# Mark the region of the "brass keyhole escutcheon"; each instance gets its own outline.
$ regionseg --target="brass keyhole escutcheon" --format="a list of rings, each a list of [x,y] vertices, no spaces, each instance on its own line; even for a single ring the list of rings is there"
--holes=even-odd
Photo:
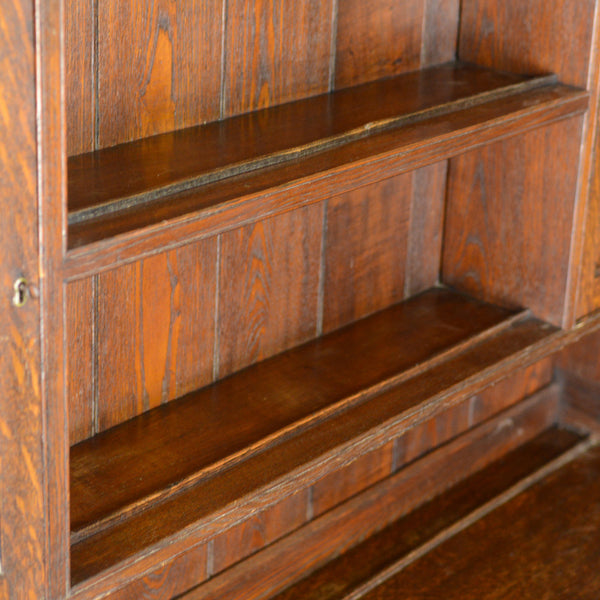
[[[16,280],[13,285],[14,289],[14,293],[12,302],[14,306],[19,307],[24,306],[29,298],[29,289],[27,281],[25,278],[21,277]]]

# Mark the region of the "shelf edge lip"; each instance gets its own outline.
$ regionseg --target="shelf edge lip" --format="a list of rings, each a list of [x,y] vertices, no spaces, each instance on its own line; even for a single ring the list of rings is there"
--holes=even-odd
[[[503,99],[518,94],[524,94],[533,90],[558,84],[558,77],[552,73],[533,77],[494,89],[481,92],[443,104],[392,117],[388,117],[359,126],[344,132],[292,147],[214,169],[203,174],[184,177],[174,182],[129,195],[106,200],[85,208],[77,209],[68,212],[68,225],[74,225],[134,208],[156,200],[193,190],[206,185],[274,166],[282,166],[298,158],[307,158],[378,133],[418,123],[427,119],[450,114],[495,100]]]
[[[559,330],[551,326],[546,336],[508,355],[496,363],[490,365],[429,399],[428,413],[424,414],[420,408],[403,412],[395,418],[381,425],[381,436],[396,435],[398,429],[416,410],[421,417],[428,418],[433,416],[449,402],[473,391],[469,386],[480,389],[502,378],[518,365],[522,367],[528,366],[557,351],[574,339],[589,332],[580,330],[574,331]],[[219,526],[219,518],[228,518],[230,510],[226,510],[215,519],[214,515],[199,520],[128,558],[78,584],[73,589],[79,594],[102,594],[127,581],[127,571],[135,564],[148,561],[152,564],[159,564],[167,558],[161,554],[171,550],[170,546],[175,538],[181,546],[168,556],[176,556],[187,548],[210,538],[210,529]],[[259,495],[267,497],[267,501],[271,502],[270,495],[281,493],[281,477],[257,490],[253,490],[242,501]],[[282,478],[286,479],[292,476],[296,479],[310,477],[311,463],[317,463],[322,459],[315,459]],[[355,438],[341,446],[344,454],[355,453],[361,450]],[[587,325],[600,330],[600,315]],[[340,448],[336,447],[331,453],[339,454]],[[368,432],[358,437],[368,437]],[[543,327],[544,323],[540,321],[539,325]]]
[[[254,444],[231,455],[213,465],[209,465],[191,474],[167,488],[159,490],[96,521],[71,532],[71,544],[77,543],[111,528],[119,522],[143,513],[154,504],[160,504],[181,493],[238,465],[251,458],[276,447],[287,440],[301,435],[316,425],[330,420],[353,408],[389,391],[409,380],[425,373],[487,340],[503,333],[515,325],[532,318],[531,312],[527,309],[516,311],[497,323],[482,330],[431,357],[427,360],[339,400],[313,414],[297,420],[273,432]]]
[[[327,186],[344,185],[340,193],[380,180],[375,174],[366,182],[342,181],[348,178],[348,174],[365,166],[374,169],[386,168],[393,172],[385,174],[390,177],[448,158],[460,153],[585,113],[588,108],[589,93],[572,88],[572,93],[565,97],[545,101],[537,105],[445,133],[431,139],[379,153],[296,179],[262,189],[151,224],[119,233],[73,247],[67,251],[63,264],[63,272],[66,280],[71,281],[102,272],[156,253],[224,232],[271,216],[323,200],[333,193]],[[295,189],[305,192],[319,182],[326,182],[325,191],[305,193],[288,204],[278,203],[277,199]],[[255,210],[251,217],[234,214],[249,209]],[[531,122],[522,127],[513,125],[529,117]],[[477,139],[482,132],[487,133],[484,140]]]

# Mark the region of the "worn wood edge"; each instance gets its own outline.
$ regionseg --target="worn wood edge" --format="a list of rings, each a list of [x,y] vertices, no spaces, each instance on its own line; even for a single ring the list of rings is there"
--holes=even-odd
[[[450,441],[389,477],[373,486],[361,494],[304,526],[300,531],[311,532],[322,527],[322,523],[337,522],[336,515],[343,514],[347,506],[360,507],[364,502],[364,498],[383,498],[389,490],[411,479],[421,469],[423,464],[443,464],[458,452],[476,442],[486,438],[493,432],[498,430],[500,424],[512,419],[517,420],[532,411],[544,409],[546,416],[544,422],[537,423],[537,429],[530,435],[534,436],[556,422],[559,405],[559,389],[557,385],[551,384],[523,401],[501,412],[497,415]],[[117,567],[114,572],[106,571],[91,579],[74,586],[72,591],[73,597],[82,600],[110,593],[128,584],[133,580],[147,576],[162,564],[178,556],[222,530],[217,523],[204,540],[195,540],[189,545],[178,543],[176,551],[155,562],[148,562],[148,556],[133,557],[127,573]],[[234,521],[226,523],[226,528],[233,526],[249,517],[254,512],[272,504],[280,499],[261,496],[258,508]],[[434,494],[440,493],[464,477],[460,475],[448,482],[444,480]],[[470,462],[461,466],[467,476],[473,473]],[[357,457],[352,456],[346,461],[334,465],[334,469],[342,467]],[[527,441],[520,439],[518,444],[515,437],[515,448]],[[288,492],[292,493],[303,486],[289,488]],[[175,548],[167,542],[164,545],[167,550]],[[326,557],[323,563],[327,562],[332,557]],[[388,522],[396,518],[389,516]],[[244,499],[239,502],[245,504]],[[179,540],[179,534],[175,539]]]
[[[183,192],[235,176],[261,169],[284,164],[293,160],[310,156],[371,136],[380,132],[415,124],[426,119],[446,115],[456,111],[472,108],[486,102],[502,99],[515,94],[525,93],[538,88],[559,83],[555,75],[545,75],[511,84],[429,108],[406,114],[367,123],[338,135],[329,136],[311,143],[268,154],[213,170],[140,193],[113,199],[87,208],[69,211],[68,218],[69,224],[75,224],[134,207],[161,198]]]
[[[424,141],[382,152],[323,171],[207,207],[196,210],[144,227],[71,248],[67,253],[64,264],[64,274],[67,281],[78,279],[167,250],[320,201],[384,179],[447,159],[455,155],[565,119],[581,114],[587,110],[589,94],[558,85],[557,89],[570,90],[568,95],[515,111],[446,133],[442,133]]]
[[[501,506],[512,500],[531,487],[574,460],[595,446],[599,440],[594,437],[589,437],[519,482],[492,500],[486,503],[435,536],[430,540],[409,553],[400,560],[383,570],[375,577],[338,600],[358,600],[372,590],[442,544],[463,531]]]
[[[245,448],[191,474],[175,484],[139,499],[135,502],[125,505],[119,510],[91,524],[72,531],[70,540],[72,545],[86,538],[108,529],[114,524],[146,510],[148,506],[164,501],[192,487],[208,477],[217,476],[231,467],[273,447],[291,437],[300,435],[318,423],[330,419],[356,405],[385,392],[410,379],[426,372],[446,361],[476,346],[484,340],[494,337],[515,324],[529,317],[529,311],[519,311],[496,324],[481,331],[451,347],[436,354],[425,361],[338,401],[316,412],[279,429]]]
[[[176,534],[166,537],[135,555],[77,585],[76,589],[92,594],[101,592],[129,579],[131,573],[160,563],[192,546],[205,541],[224,527],[229,527],[248,518],[262,507],[272,504],[289,495],[301,487],[311,485],[317,479],[344,466],[364,454],[391,441],[415,424],[430,419],[440,412],[458,403],[466,397],[501,379],[518,366],[523,367],[538,361],[544,354],[545,343],[537,342],[484,369],[476,374],[427,399],[426,403],[406,411],[378,427],[374,431],[370,430],[331,449],[320,456],[305,463],[282,476],[254,490],[223,507],[216,516],[212,514],[180,529]]]

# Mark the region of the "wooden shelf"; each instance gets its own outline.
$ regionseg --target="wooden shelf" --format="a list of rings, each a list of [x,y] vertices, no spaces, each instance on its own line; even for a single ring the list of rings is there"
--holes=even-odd
[[[533,362],[549,352],[559,330],[520,312],[507,311],[444,289],[434,289],[338,331],[263,362],[179,400],[144,414],[71,448],[71,492],[72,570],[74,584],[120,577],[141,551],[148,561],[161,561],[161,549],[175,535],[179,545],[204,539],[253,511],[252,498],[259,496],[264,506],[325,475],[342,462],[352,460],[400,435],[405,430],[506,375],[510,369]]]
[[[467,64],[455,63],[391,78],[169,134],[157,136],[68,159],[69,232],[66,277],[77,278],[155,251],[225,230],[447,158],[477,146],[586,111],[589,96],[585,92],[557,84],[554,76],[526,77],[496,72]]]

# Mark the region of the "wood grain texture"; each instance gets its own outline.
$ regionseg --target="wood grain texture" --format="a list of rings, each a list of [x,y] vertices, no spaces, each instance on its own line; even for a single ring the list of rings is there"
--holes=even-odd
[[[103,430],[210,382],[213,375],[215,291],[216,281],[216,239],[210,239],[140,261],[102,275],[98,279],[97,366],[98,380],[98,431]]]
[[[295,435],[284,436],[276,443],[259,449],[228,465],[227,476],[196,478],[186,489],[168,488],[179,493],[155,496],[152,500],[162,497],[162,502],[140,503],[136,510],[88,528],[77,536],[80,540],[72,546],[72,572],[77,581],[90,578],[86,587],[89,594],[97,594],[143,568],[151,568],[172,555],[211,537],[256,512],[257,507],[276,502],[291,491],[313,484],[316,480],[374,448],[391,441],[416,423],[429,418],[465,397],[488,385],[519,364],[535,361],[544,350],[543,339],[552,340],[552,330],[533,320],[525,320],[440,363],[391,389],[364,402],[353,404],[330,418],[319,421]],[[88,520],[98,508],[98,502],[115,502],[115,493],[130,493],[140,480],[128,474],[128,488],[107,487],[102,476],[95,478],[106,497],[99,498],[93,494],[94,478],[82,479],[86,483],[71,495],[73,511],[75,500],[82,501],[78,513]],[[543,411],[530,413],[531,422],[543,427],[556,418],[558,392],[552,388],[545,396],[547,402]],[[148,434],[145,414],[130,424]],[[173,482],[173,466],[166,472],[151,471],[151,475],[167,475]],[[182,455],[186,460],[194,456],[189,447]],[[107,439],[118,433],[116,428],[105,435]],[[168,405],[159,409],[163,414],[173,407]],[[163,437],[156,441],[164,453]],[[165,537],[170,537],[168,545],[164,545]],[[98,573],[108,569],[102,578]],[[120,450],[109,444],[108,448]]]
[[[218,376],[222,377],[253,363],[266,358],[316,336],[323,221],[323,205],[313,205],[224,234],[221,238],[221,258],[219,278],[219,353]]]
[[[313,516],[318,516],[388,476],[393,472],[393,458],[394,443],[390,442],[382,447],[362,456],[347,466],[325,477],[313,485],[311,489],[312,507]]]
[[[522,408],[510,414],[516,420],[503,429],[496,420],[475,430],[441,451],[432,452],[424,458],[372,487],[364,493],[333,509],[285,539],[190,593],[185,600],[231,600],[239,598],[240,590],[248,600],[265,599],[282,590],[346,551],[445,491],[450,487],[488,466],[541,432],[525,415],[529,411]],[[530,459],[516,461],[500,476],[497,462],[483,475],[475,486],[484,497],[490,490],[489,485],[493,481],[499,484],[508,473],[512,473],[508,479],[525,475],[553,455],[552,450],[546,454],[541,446],[535,445],[526,452]],[[465,503],[459,494],[459,506]],[[431,520],[427,527],[435,525],[435,520]],[[507,480],[499,487],[502,492]],[[336,593],[333,586],[328,593]]]
[[[443,235],[445,212],[446,188],[448,164],[444,161],[418,170],[413,172],[413,187],[407,255],[406,259],[405,296],[408,297],[421,292],[439,283],[441,275],[441,263]]]
[[[460,0],[427,0],[425,6],[421,59],[424,66],[444,63],[455,59],[457,55],[457,47],[461,5]]]
[[[96,335],[96,278],[92,277],[67,285],[66,292],[67,320],[66,324],[68,372],[67,386],[69,401],[69,441],[71,445],[90,437],[96,432],[96,421],[97,413],[95,393],[96,379],[96,353],[95,349]]]
[[[226,0],[227,8],[223,100],[222,118],[326,92],[329,88],[330,53],[332,29],[332,0],[307,0],[300,2],[293,0],[261,0],[254,2],[243,0]]]
[[[421,65],[422,34],[425,4],[422,0],[406,0],[399,2],[392,0],[375,0],[369,3],[359,0],[342,0],[338,5],[335,72],[335,88],[341,88],[418,69]]]
[[[412,193],[413,174],[406,174],[331,199],[327,204],[327,221],[323,309],[323,330],[327,332],[398,302],[404,298],[406,260]]]
[[[383,572],[409,557],[411,552],[417,551],[427,543],[464,519],[481,507],[573,447],[582,438],[565,430],[550,429],[532,440],[441,494],[344,553],[282,593],[276,596],[274,600],[341,600],[354,593],[354,597],[363,597],[359,590],[362,586],[366,587]],[[389,600],[407,595],[385,596]]]
[[[130,583],[115,591],[110,596],[111,600],[169,600],[186,592],[207,579],[207,558],[208,552],[207,545],[203,544],[192,548],[149,573],[134,578]]]
[[[213,538],[213,567],[212,574],[216,574],[272,543],[301,526],[308,520],[308,495],[305,489],[281,501],[239,524]]]
[[[505,409],[550,384],[553,378],[553,358],[548,358],[523,369],[518,370],[471,398],[470,405],[470,420],[472,424],[480,422]]]
[[[177,195],[177,203],[171,197],[159,199],[147,204],[69,227],[69,254],[66,261],[67,277],[73,278],[107,269],[128,260],[201,237],[208,236],[343,193],[414,169],[441,161],[480,145],[538,127],[586,110],[588,99],[586,93],[559,85],[545,87],[452,112],[451,120],[446,114],[406,127],[380,132],[330,150],[270,168],[228,178],[225,186],[221,180]],[[421,91],[428,99],[438,86],[433,80],[430,87],[420,86]],[[458,87],[452,84],[445,91]]]
[[[454,599],[469,597],[476,589],[477,597],[485,600],[500,599],[577,598],[583,600],[594,600],[600,593],[600,578],[596,567],[600,544],[600,538],[597,533],[600,522],[600,452],[595,448],[567,465],[432,551],[365,597],[369,600],[394,598],[399,595]]]
[[[149,4],[141,0],[126,2],[111,0],[98,3],[98,118],[97,147],[104,147],[212,120],[219,118],[220,96],[222,27],[222,0],[182,1],[158,0]]]
[[[577,180],[577,160],[581,139],[581,120],[577,117],[461,156],[450,161],[443,263],[443,281],[487,300],[514,306],[527,306],[541,318],[558,325],[565,324],[566,295]],[[538,203],[543,197],[543,207]]]
[[[500,2],[493,0],[468,0],[462,3],[459,54],[461,59],[511,72],[532,73],[556,72],[562,82],[583,87],[587,86],[596,0],[583,0],[576,2],[569,0],[533,0],[526,2],[511,0]]]
[[[64,12],[65,58],[65,85],[67,129],[67,155],[74,155],[95,149],[96,89],[96,74],[94,66],[95,30],[95,19],[94,12],[97,0],[66,0]]]

